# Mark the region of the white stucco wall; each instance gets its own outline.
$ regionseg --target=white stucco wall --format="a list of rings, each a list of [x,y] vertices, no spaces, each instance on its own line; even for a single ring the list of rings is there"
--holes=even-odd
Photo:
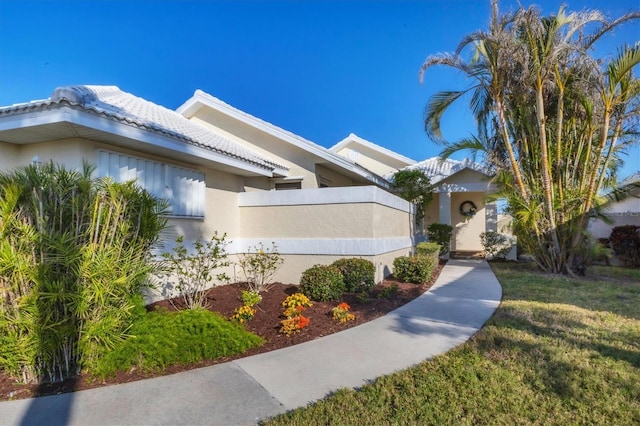
[[[219,134],[245,146],[279,163],[289,167],[289,176],[300,176],[304,177],[301,183],[303,188],[317,188],[319,184],[316,177],[315,168],[315,160],[311,154],[281,141],[273,136],[221,113],[207,108],[202,108],[190,119],[195,122]]]
[[[236,241],[234,250],[241,252],[260,243],[268,247],[274,242],[286,260],[276,279],[289,282],[299,277],[304,270],[318,263],[330,263],[340,257],[363,257],[373,261],[381,272],[378,280],[389,274],[394,256],[389,253],[409,253],[413,246],[412,233],[413,205],[376,187],[348,187],[307,190],[254,193],[244,193],[239,195],[242,238]]]
[[[612,230],[615,226],[632,225],[640,226],[640,190],[634,192],[633,196],[607,206],[604,213],[613,223],[608,225],[601,220],[591,220],[589,223],[589,230],[594,238],[609,238]]]

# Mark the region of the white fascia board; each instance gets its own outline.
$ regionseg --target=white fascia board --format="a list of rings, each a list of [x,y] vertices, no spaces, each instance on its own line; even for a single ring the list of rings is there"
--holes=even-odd
[[[443,193],[466,192],[495,192],[496,187],[490,183],[480,182],[476,182],[472,183],[450,184],[443,184],[438,186],[434,188],[434,192]]]
[[[298,135],[292,133],[238,109],[200,90],[196,90],[193,96],[177,109],[176,111],[189,119],[198,110],[203,106],[211,108],[250,126],[321,158],[377,184],[384,185],[370,173],[361,169],[353,162],[337,154]]]
[[[356,187],[346,187],[324,188],[305,189],[281,191],[266,191],[244,192],[238,194],[238,207],[281,206],[308,205],[346,204],[361,203],[371,203],[378,204],[408,213],[415,213],[415,205],[375,186],[360,186]]]
[[[412,248],[413,244],[411,237],[391,237],[389,238],[332,238],[328,239],[324,238],[243,238],[234,240],[227,249],[230,254],[246,253],[252,251],[261,244],[268,248],[274,242],[280,255],[323,255],[346,256],[375,256],[400,250]]]
[[[22,112],[5,116],[4,117],[0,116],[0,131],[9,130],[14,130],[26,127],[32,127],[65,121],[65,112],[60,109],[54,109],[56,110],[51,110],[28,112]]]
[[[331,152],[336,152],[354,142],[359,145],[381,153],[400,162],[406,163],[408,166],[416,164],[416,160],[404,156],[396,152],[376,144],[360,137],[353,133],[350,133],[350,135],[329,149]]]
[[[273,177],[272,171],[223,154],[147,130],[82,111],[68,107],[62,107],[54,110],[44,111],[16,115],[14,119],[7,123],[4,118],[0,118],[0,130],[13,129],[64,122],[70,123],[128,138],[154,146],[186,154],[210,161],[267,177]]]

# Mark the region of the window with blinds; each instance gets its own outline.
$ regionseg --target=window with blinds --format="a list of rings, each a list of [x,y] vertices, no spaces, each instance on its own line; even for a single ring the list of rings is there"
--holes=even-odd
[[[130,180],[134,180],[142,187],[157,197],[166,199],[169,204],[170,215],[175,216],[204,218],[204,209],[205,187],[204,173],[159,162],[106,151],[100,151],[97,170],[98,176],[111,178],[117,182],[124,182]]]

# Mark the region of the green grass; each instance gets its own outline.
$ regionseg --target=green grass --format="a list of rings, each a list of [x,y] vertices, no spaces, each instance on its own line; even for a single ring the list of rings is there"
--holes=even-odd
[[[475,337],[457,349],[407,370],[381,378],[357,391],[344,389],[324,400],[273,419],[266,424],[306,425],[323,424],[347,425],[364,424],[476,425],[579,424],[640,424],[640,282],[637,278],[637,270],[622,273],[620,268],[600,268],[596,274],[607,279],[575,279],[538,273],[530,265],[492,264],[493,268],[503,287],[503,301],[493,317]]]
[[[158,372],[171,365],[182,365],[238,354],[264,343],[262,338],[248,331],[240,325],[226,319],[220,315],[203,309],[195,309],[176,312],[156,311],[144,314],[135,322],[130,331],[131,336],[116,348],[101,357],[96,368],[89,373],[96,377],[104,377],[113,375],[118,371],[139,370],[145,372]]]

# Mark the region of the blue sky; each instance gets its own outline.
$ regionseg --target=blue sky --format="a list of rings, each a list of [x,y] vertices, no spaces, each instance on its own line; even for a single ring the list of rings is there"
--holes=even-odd
[[[454,50],[462,36],[487,26],[490,0],[356,1],[91,1],[56,1],[0,0],[0,106],[47,98],[56,87],[73,84],[117,85],[124,90],[175,110],[199,88],[234,106],[329,148],[352,132],[368,140],[418,160],[437,155],[441,149],[426,138],[422,125],[423,108],[430,95],[439,90],[462,88],[466,82],[450,69],[429,70],[423,85],[418,82],[418,71],[426,56]],[[545,13],[553,13],[565,2],[570,10],[599,9],[614,17],[640,8],[640,0],[536,1]],[[598,54],[614,54],[618,45],[640,41],[640,23],[627,24],[601,43]],[[445,136],[452,140],[472,134],[474,127],[471,115],[461,106],[445,122]],[[621,177],[640,169],[640,146],[628,155]],[[499,4],[504,11],[514,8],[517,2],[504,0]]]

